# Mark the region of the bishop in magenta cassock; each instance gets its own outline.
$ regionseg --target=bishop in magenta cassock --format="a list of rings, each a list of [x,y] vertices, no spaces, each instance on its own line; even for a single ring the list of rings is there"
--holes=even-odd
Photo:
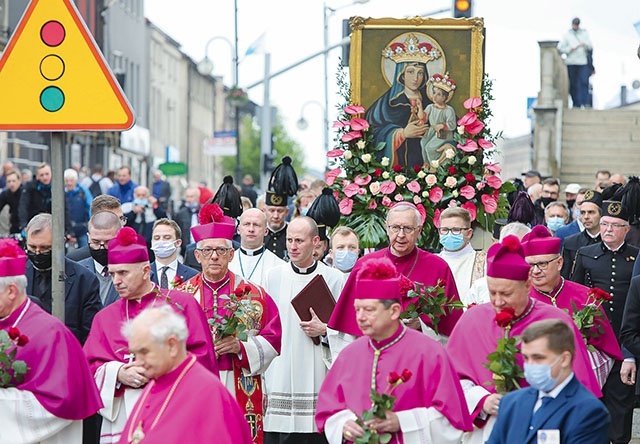
[[[25,292],[27,283],[25,273],[27,256],[14,239],[0,239],[0,328],[18,344],[14,359],[26,363],[28,369],[21,382],[15,380],[0,389],[0,443],[30,443],[57,444],[78,443],[82,441],[82,420],[96,413],[103,406],[79,342],[63,323],[47,313],[30,300]]]
[[[124,227],[108,245],[108,267],[113,279],[114,286],[122,298],[100,311],[94,319],[91,331],[84,347],[85,353],[97,384],[105,407],[99,412],[103,416],[100,443],[117,443],[126,421],[149,378],[144,376],[144,370],[129,350],[128,344],[120,329],[125,322],[133,319],[146,308],[167,305],[185,316],[190,333],[186,343],[188,349],[206,369],[216,375],[218,371],[213,351],[213,346],[205,316],[198,305],[189,294],[175,290],[160,289],[150,279],[150,266],[146,242],[129,227]]]
[[[545,226],[539,225],[534,227],[532,231],[523,237],[522,242],[526,260],[531,266],[531,282],[530,297],[539,301],[558,307],[572,315],[575,308],[581,311],[588,303],[593,305],[596,301],[588,295],[593,290],[575,282],[564,279],[560,274],[563,267],[563,258],[561,254],[562,242],[560,238],[553,237]],[[588,350],[592,368],[601,388],[606,381],[614,361],[623,359],[622,353],[615,334],[609,321],[602,307],[599,307],[600,315],[594,318],[594,325],[589,332],[587,344],[591,346],[593,350]]]
[[[436,255],[420,249],[416,244],[422,230],[422,220],[419,212],[413,204],[406,202],[401,202],[390,209],[387,218],[386,228],[389,239],[389,247],[366,255],[367,259],[385,257],[392,261],[398,272],[414,282],[429,286],[433,286],[439,283],[445,287],[445,293],[448,299],[459,301],[458,292],[453,274],[445,261]],[[361,335],[355,316],[354,301],[357,297],[356,282],[356,277],[364,259],[364,256],[355,265],[346,283],[328,324],[329,330],[328,335],[332,356],[336,355],[344,345]],[[449,336],[461,315],[463,310],[454,310],[444,315],[438,325],[439,334]],[[422,329],[435,337],[431,329],[431,320],[426,316],[422,316]],[[415,301],[410,299],[402,299],[405,307]]]
[[[339,444],[345,440],[351,442],[362,435],[363,429],[354,420],[372,407],[370,395],[372,389],[381,394],[388,386],[388,379],[393,372],[410,376],[393,391],[396,400],[392,411],[386,413],[386,420],[373,419],[368,425],[380,433],[392,433],[391,443],[458,443],[464,430],[471,430],[472,426],[458,377],[443,348],[438,342],[400,323],[401,303],[400,277],[391,261],[386,258],[366,259],[355,281],[355,290],[360,297],[355,299],[356,319],[363,336],[345,348],[334,363],[320,389],[316,414],[317,428],[324,432],[330,444]]]
[[[242,341],[233,336],[219,337],[215,338],[215,348],[221,380],[236,398],[245,412],[246,419],[250,426],[255,442],[262,442],[263,436],[262,382],[260,377],[280,352],[282,334],[279,314],[276,304],[263,288],[229,271],[229,264],[236,254],[232,248],[232,240],[235,229],[234,219],[224,215],[222,209],[216,204],[203,205],[199,213],[200,225],[191,228],[192,235],[197,243],[195,254],[197,260],[202,266],[202,272],[183,284],[179,288],[192,294],[201,307],[209,321],[212,334],[216,335],[216,327],[224,317],[234,316],[225,306],[229,295],[239,290],[250,298],[257,310],[253,319],[242,319],[250,336]]]
[[[487,356],[495,351],[498,339],[504,337],[505,331],[495,321],[496,314],[507,308],[515,310],[515,318],[510,322],[509,337],[521,335],[524,329],[533,322],[545,319],[561,319],[574,329],[576,345],[573,366],[576,377],[598,398],[603,395],[591,367],[586,347],[572,318],[560,309],[537,301],[529,296],[530,278],[530,266],[524,259],[524,251],[517,236],[507,236],[501,244],[494,244],[487,252],[487,278],[491,301],[468,309],[462,317],[450,337],[446,347],[447,352],[460,378],[469,411],[474,422],[474,431],[464,435],[463,443],[484,443],[489,437],[499,409],[499,403],[502,395],[497,393],[493,381],[493,374],[484,366],[488,362]],[[522,368],[523,362],[522,355],[518,355],[516,361]],[[519,385],[527,386],[526,380],[522,379]]]
[[[145,368],[145,376],[150,380],[132,411],[119,441],[120,444],[193,443],[209,443],[252,444],[249,428],[235,399],[218,378],[205,368],[192,353],[187,352],[186,339],[189,334],[184,317],[166,306],[146,309],[132,321],[127,323],[123,330],[128,339],[130,349]]]

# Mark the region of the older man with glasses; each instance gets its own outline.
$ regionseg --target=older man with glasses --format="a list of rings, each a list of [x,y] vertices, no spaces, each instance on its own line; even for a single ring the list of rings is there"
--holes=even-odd
[[[622,319],[635,261],[640,249],[625,242],[625,236],[630,231],[629,222],[629,211],[621,202],[608,200],[602,202],[602,215],[600,219],[600,233],[602,241],[579,249],[577,253],[571,280],[590,287],[597,287],[612,295],[612,300],[606,303],[604,307],[616,336],[620,337]],[[603,388],[604,401],[612,417],[610,438],[613,443],[628,443],[631,438],[633,411],[635,401],[636,367],[636,360],[632,353],[623,348],[624,361],[616,361]]]

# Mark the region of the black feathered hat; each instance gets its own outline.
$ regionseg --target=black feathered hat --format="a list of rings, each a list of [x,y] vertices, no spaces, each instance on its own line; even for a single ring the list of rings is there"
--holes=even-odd
[[[224,177],[223,182],[212,199],[212,203],[216,203],[222,208],[225,215],[233,218],[237,218],[242,214],[243,210],[240,193],[233,183],[233,177],[229,175]]]
[[[627,183],[623,186],[617,189],[613,195],[612,200],[620,201],[627,210],[628,212],[628,221],[632,224],[636,224],[640,223],[640,179],[636,176],[630,176]]]
[[[535,208],[529,196],[526,191],[520,191],[514,200],[511,208],[508,213],[507,220],[508,223],[513,222],[519,222],[531,226],[535,224]]]
[[[292,158],[286,155],[282,159],[281,164],[276,167],[272,173],[266,194],[266,206],[281,206],[286,207],[289,196],[293,196],[297,193],[298,187],[298,182],[296,173],[292,165]]]
[[[335,227],[339,222],[340,218],[340,210],[336,199],[331,188],[325,187],[322,191],[321,195],[315,198],[308,211],[307,215],[315,220],[318,226],[320,240],[328,240],[327,232],[327,228]]]

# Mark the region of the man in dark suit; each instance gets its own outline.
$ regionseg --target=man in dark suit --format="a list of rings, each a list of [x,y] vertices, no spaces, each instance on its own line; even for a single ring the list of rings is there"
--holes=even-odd
[[[186,189],[184,203],[177,213],[174,218],[181,229],[182,234],[181,253],[183,257],[186,257],[186,246],[194,242],[191,236],[190,228],[193,226],[198,225],[198,215],[200,208],[200,190],[196,187]]]
[[[182,241],[181,237],[182,233],[180,228],[176,222],[165,218],[160,218],[154,223],[152,235],[152,250],[155,255],[155,261],[151,263],[151,280],[162,288],[172,288],[196,275],[198,271],[179,262],[178,257]]]
[[[88,236],[90,257],[78,261],[78,264],[84,267],[97,277],[100,287],[100,298],[103,305],[105,307],[118,300],[119,296],[113,285],[112,279],[108,271],[107,250],[109,241],[117,236],[117,234],[121,227],[121,221],[118,216],[109,211],[103,211],[93,215],[88,224]]]
[[[595,244],[601,242],[599,222],[600,223],[602,199],[602,194],[594,190],[587,190],[579,207],[580,211],[580,219],[583,229],[575,234],[565,237],[562,245],[563,249],[562,253],[563,259],[563,264],[561,274],[565,279],[569,279],[577,251],[582,247]],[[558,231],[554,235],[559,238]]]
[[[572,363],[575,349],[573,330],[561,320],[545,320],[533,323],[523,331],[521,350],[525,364],[525,377],[531,386],[505,395],[499,405],[499,413],[487,444],[533,444],[541,442],[558,442],[564,444],[576,443],[585,444],[602,444],[608,442],[610,418],[605,406],[587,389],[576,378],[572,370]]]
[[[65,324],[83,345],[87,337],[94,317],[102,307],[99,292],[100,288],[97,278],[82,266],[68,259],[65,259]],[[27,293],[36,296],[42,301],[43,307],[47,312],[51,313],[52,303],[51,249],[52,245],[52,215],[43,213],[34,216],[26,227],[27,241],[27,255],[30,259],[27,263],[26,275],[27,279]]]

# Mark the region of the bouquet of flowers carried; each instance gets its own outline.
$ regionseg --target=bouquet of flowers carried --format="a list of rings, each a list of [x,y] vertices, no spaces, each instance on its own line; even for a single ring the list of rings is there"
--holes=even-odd
[[[571,303],[573,313],[572,317],[581,334],[584,341],[589,351],[595,351],[594,347],[588,343],[588,339],[595,338],[604,333],[601,325],[594,329],[596,318],[605,315],[600,308],[603,302],[607,302],[612,300],[612,296],[608,293],[600,288],[594,287],[589,290],[587,302],[583,308],[579,310],[573,301]]]
[[[252,302],[252,298],[250,294],[251,290],[250,286],[241,284],[229,295],[220,295],[219,298],[225,300],[223,306],[225,314],[214,313],[214,317],[209,319],[208,322],[214,329],[214,336],[215,340],[219,340],[229,336],[234,336],[241,341],[246,341],[248,338],[248,333],[253,327],[256,321],[260,319],[260,310],[257,305]]]
[[[401,283],[401,291],[404,298],[411,299],[416,299],[416,301],[409,303],[401,315],[401,319],[415,319],[423,315],[428,316],[431,321],[431,325],[436,334],[438,334],[438,325],[442,316],[455,310],[464,308],[464,304],[460,301],[447,298],[445,291],[445,286],[439,281],[435,286],[429,286],[419,283],[414,283],[403,276]]]
[[[384,227],[386,209],[396,202],[409,201],[416,205],[422,216],[423,226],[419,245],[425,248],[435,248],[438,243],[437,229],[441,212],[449,206],[459,206],[468,210],[472,219],[490,231],[496,218],[506,217],[508,211],[505,193],[515,190],[511,182],[503,182],[497,174],[501,172],[499,166],[491,161],[494,148],[494,140],[484,122],[492,115],[487,102],[491,100],[491,82],[485,78],[482,90],[482,98],[470,98],[463,103],[467,113],[457,121],[458,126],[454,134],[456,145],[444,145],[443,156],[429,165],[399,166],[390,167],[390,158],[380,156],[385,143],[374,144],[373,129],[365,118],[365,107],[350,103],[349,84],[342,78],[339,83],[347,105],[342,108],[337,122],[333,125],[337,130],[336,142],[339,146],[327,153],[333,168],[326,174],[325,182],[333,188],[342,216],[341,224],[351,227],[356,231],[362,247],[373,248],[384,244],[387,239]]]
[[[502,328],[504,333],[497,343],[496,351],[487,356],[488,363],[482,364],[492,372],[493,376],[493,383],[498,394],[505,394],[520,388],[519,380],[525,376],[522,368],[516,361],[517,356],[521,351],[515,346],[519,341],[518,336],[510,337],[510,332],[512,325],[516,318],[514,309],[509,307],[496,314],[495,319],[496,324]]]
[[[23,381],[28,368],[24,361],[14,359],[18,348],[26,345],[29,341],[28,337],[20,333],[19,328],[12,327],[7,330],[0,330],[0,388],[14,387]]]

